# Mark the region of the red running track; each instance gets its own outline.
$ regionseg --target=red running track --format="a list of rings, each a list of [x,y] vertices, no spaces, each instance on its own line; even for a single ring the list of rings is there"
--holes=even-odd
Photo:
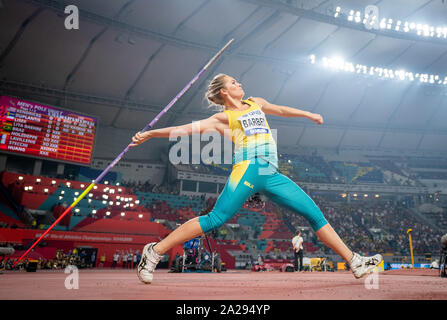
[[[317,272],[285,273],[277,271],[269,272],[257,272],[233,270],[220,273],[169,273],[165,270],[156,270],[153,283],[149,285],[140,283],[134,270],[118,270],[104,269],[90,270],[80,269],[79,274],[79,289],[65,289],[65,279],[71,274],[65,274],[64,270],[28,272],[6,272],[0,275],[0,300],[197,300],[396,300],[447,300],[447,278],[439,278],[437,270],[393,270],[380,273],[376,279],[376,290],[370,277],[370,289],[366,289],[364,277],[357,281],[350,272],[343,271],[335,272]]]

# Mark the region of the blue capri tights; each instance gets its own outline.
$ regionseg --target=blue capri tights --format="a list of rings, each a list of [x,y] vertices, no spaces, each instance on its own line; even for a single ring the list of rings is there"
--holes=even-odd
[[[322,227],[328,223],[321,211],[310,197],[296,184],[284,175],[278,172],[276,168],[261,158],[256,158],[240,162],[234,165],[230,176],[212,211],[206,215],[199,217],[199,223],[204,233],[219,227],[232,218],[251,195],[258,192],[263,193],[276,203],[289,209],[305,217],[309,222],[314,231],[318,231]]]

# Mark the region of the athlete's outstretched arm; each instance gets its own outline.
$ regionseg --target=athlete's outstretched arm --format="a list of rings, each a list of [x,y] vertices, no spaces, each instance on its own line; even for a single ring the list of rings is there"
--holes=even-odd
[[[129,145],[133,147],[138,145],[146,141],[151,138],[161,137],[180,136],[192,135],[194,133],[201,133],[205,132],[216,131],[222,134],[225,128],[225,124],[228,124],[228,119],[225,113],[221,112],[214,115],[206,119],[202,120],[189,124],[178,126],[168,127],[160,129],[150,130],[142,133],[140,132],[136,133],[132,139],[132,144]]]
[[[251,98],[259,105],[260,105],[264,113],[284,117],[290,117],[288,118],[297,117],[304,117],[309,119],[313,121],[318,124],[323,124],[323,117],[319,114],[313,113],[294,108],[272,104],[262,98],[256,97],[258,98]]]

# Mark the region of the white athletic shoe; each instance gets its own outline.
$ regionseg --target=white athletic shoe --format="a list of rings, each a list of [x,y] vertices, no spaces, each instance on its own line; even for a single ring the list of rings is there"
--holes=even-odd
[[[372,272],[373,272],[374,268],[383,260],[383,257],[379,254],[375,255],[371,257],[363,257],[356,253],[353,253],[353,256],[349,264],[350,267],[356,279],[357,278],[358,279]]]
[[[156,243],[157,242],[150,243],[146,245],[143,249],[140,262],[137,267],[137,275],[140,280],[141,281],[147,284],[151,283],[153,279],[153,274],[156,267],[162,256],[155,252],[153,248]]]

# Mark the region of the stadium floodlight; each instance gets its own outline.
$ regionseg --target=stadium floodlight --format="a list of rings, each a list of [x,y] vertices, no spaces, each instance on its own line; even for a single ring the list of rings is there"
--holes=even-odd
[[[417,23],[413,22],[405,21],[404,24],[402,20],[389,18],[382,18],[379,24],[379,28],[388,30],[391,32],[415,32],[419,36],[428,37],[447,38],[447,30],[444,31],[445,27],[437,27],[426,24]],[[362,22],[369,30],[371,26],[375,25],[378,18],[376,15],[370,16],[370,13],[365,13],[363,16],[360,11],[349,10],[349,15],[347,15],[347,19],[349,22],[358,23]],[[340,12],[348,12],[348,10],[345,10],[340,7],[336,7],[334,15],[335,18],[341,17]]]
[[[339,16],[341,9],[342,8],[338,6],[338,8],[337,6],[334,14],[334,17],[337,18]]]
[[[314,55],[315,59],[315,64],[334,71],[341,71],[362,74],[368,77],[375,77],[381,79],[392,80],[396,79],[400,81],[414,81],[417,77],[421,83],[432,85],[438,85],[445,86],[447,83],[447,76],[442,78],[437,74],[423,74],[408,72],[403,69],[396,70],[374,66],[367,66],[360,64],[354,64],[344,60],[340,57],[335,57],[331,58],[325,57],[319,59]]]
[[[393,20],[391,19],[392,18],[388,19],[387,29],[390,30],[392,27]]]
[[[348,18],[348,21],[353,21],[354,19],[354,10],[350,10]]]

